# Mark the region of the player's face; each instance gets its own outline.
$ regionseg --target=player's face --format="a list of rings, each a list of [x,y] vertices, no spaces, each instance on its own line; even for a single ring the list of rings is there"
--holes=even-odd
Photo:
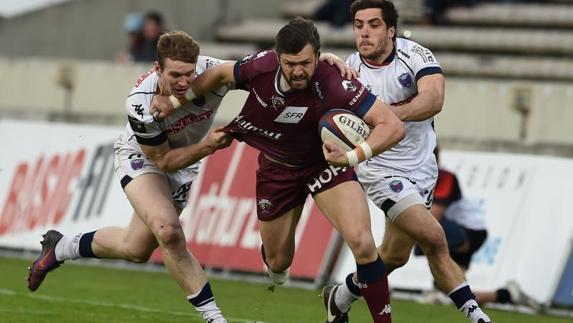
[[[158,63],[156,61],[156,70],[159,76],[159,85],[162,92],[167,94],[171,94],[177,97],[184,97],[186,92],[189,90],[191,82],[195,77],[196,64],[173,60],[169,58],[165,58],[163,71],[161,70]]]
[[[388,28],[383,20],[381,8],[369,8],[367,9],[357,11],[355,17],[353,24],[354,36],[356,45],[359,52],[362,56],[376,63],[381,63],[391,52],[393,44],[392,41],[395,31],[394,27]]]
[[[311,77],[313,76],[316,69],[317,61],[317,57],[312,46],[308,43],[298,54],[279,54],[279,63],[284,77],[291,88],[295,90],[300,90],[304,89],[309,85]]]

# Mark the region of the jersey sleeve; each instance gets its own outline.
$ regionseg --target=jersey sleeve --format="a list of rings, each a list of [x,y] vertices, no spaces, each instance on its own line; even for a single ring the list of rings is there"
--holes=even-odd
[[[434,194],[434,203],[437,204],[442,205],[446,207],[457,201],[461,199],[462,197],[461,189],[458,181],[457,176],[450,172],[443,170],[439,170],[439,173]]]
[[[272,66],[276,67],[277,63],[276,56],[274,51],[267,50],[245,56],[236,62],[234,68],[234,74],[235,86],[237,89],[250,90],[250,82],[254,77],[262,72],[265,72]]]
[[[427,75],[438,74],[443,74],[441,66],[433,54],[430,50],[416,43],[411,42],[410,47],[410,61],[408,65],[412,68],[413,74],[414,72],[416,82],[422,77]]]
[[[327,106],[334,108],[343,108],[351,111],[361,118],[365,115],[374,104],[376,100],[376,96],[369,91],[366,86],[357,79],[348,80],[342,78],[337,70],[328,77],[330,78],[327,97],[328,102]],[[326,68],[335,69],[335,67],[329,66]]]
[[[211,68],[216,66],[230,61],[221,60],[219,59],[207,56],[199,56],[197,63],[197,70],[198,74],[199,74]],[[227,84],[212,92],[219,96],[223,96],[229,91],[234,89],[234,86],[231,84]]]
[[[148,93],[144,94],[138,93],[137,92],[131,94],[126,101],[126,110],[128,118],[128,122],[136,138],[137,142],[144,145],[155,146],[159,145],[166,141],[167,137],[160,127],[160,124],[154,119],[149,110],[152,95]]]

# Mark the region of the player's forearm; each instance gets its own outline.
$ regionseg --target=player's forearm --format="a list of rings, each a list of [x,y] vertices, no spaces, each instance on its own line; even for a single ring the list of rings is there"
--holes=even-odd
[[[234,82],[234,62],[227,62],[207,70],[195,79],[191,84],[191,88],[196,96],[203,96],[208,93],[228,84]]]
[[[422,121],[432,117],[441,111],[444,99],[437,91],[426,91],[420,93],[409,103],[399,106],[392,106],[391,109],[397,117],[398,116],[403,121]]]
[[[157,160],[154,161],[159,168],[166,172],[170,172],[179,170],[194,164],[206,156],[211,154],[216,150],[203,141],[199,142],[199,143],[177,148],[171,149],[167,153]]]

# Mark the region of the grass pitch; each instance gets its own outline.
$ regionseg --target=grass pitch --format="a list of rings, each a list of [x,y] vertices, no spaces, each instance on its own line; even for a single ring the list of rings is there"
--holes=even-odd
[[[106,268],[67,263],[49,274],[40,289],[32,294],[26,288],[27,267],[32,261],[18,259],[0,258],[0,322],[151,322],[204,322],[187,302],[183,293],[167,273]],[[267,289],[268,285],[233,281],[215,280],[211,279],[211,283],[219,305],[223,310],[229,322],[252,322],[282,323],[325,322],[322,300],[318,296],[319,292],[293,288],[277,288],[273,294]],[[409,302],[392,300],[393,323],[464,323],[469,322],[452,306],[425,305]],[[552,323],[573,322],[569,319],[497,311],[487,310],[495,323]],[[350,322],[371,322],[367,308],[362,300],[353,305]]]

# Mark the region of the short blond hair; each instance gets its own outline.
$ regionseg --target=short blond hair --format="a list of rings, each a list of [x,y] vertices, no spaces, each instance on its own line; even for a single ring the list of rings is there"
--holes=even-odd
[[[160,36],[157,46],[157,62],[163,71],[165,58],[169,58],[173,60],[191,63],[196,63],[197,61],[200,49],[198,43],[193,38],[183,31],[171,31],[173,32],[168,32]]]

